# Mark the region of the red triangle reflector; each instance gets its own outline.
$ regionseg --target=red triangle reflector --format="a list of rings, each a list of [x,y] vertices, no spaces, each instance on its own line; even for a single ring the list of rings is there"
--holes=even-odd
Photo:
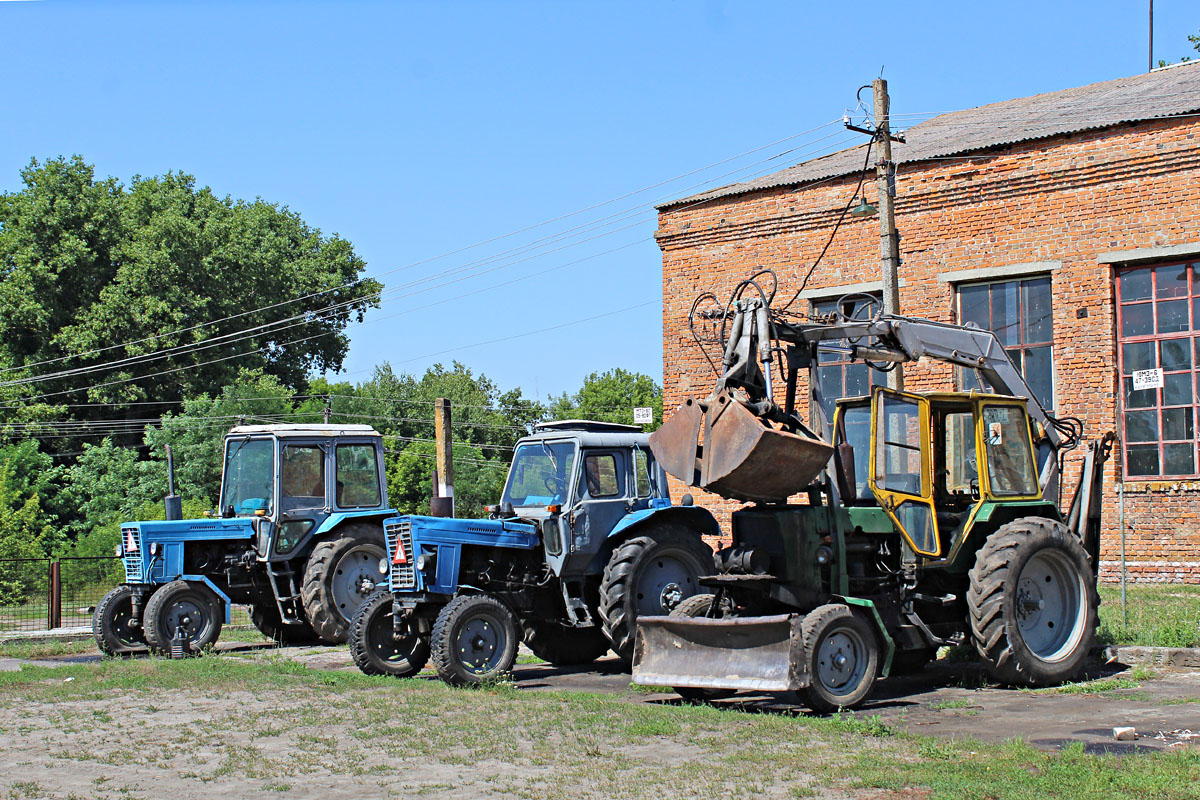
[[[397,536],[397,544],[395,553],[392,560],[396,564],[408,564],[408,558],[404,548],[403,539]]]

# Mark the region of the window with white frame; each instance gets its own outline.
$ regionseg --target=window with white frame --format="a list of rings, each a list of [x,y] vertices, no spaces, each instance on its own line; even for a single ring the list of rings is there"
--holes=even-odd
[[[1039,403],[1048,411],[1054,408],[1053,328],[1051,282],[1048,276],[959,285],[957,294],[959,323],[973,323],[994,333],[1024,378]],[[981,388],[975,372],[960,368],[958,372],[958,384],[964,390]]]

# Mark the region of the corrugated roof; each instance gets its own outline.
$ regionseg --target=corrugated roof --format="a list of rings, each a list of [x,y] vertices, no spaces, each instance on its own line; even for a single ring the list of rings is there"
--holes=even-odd
[[[907,144],[893,143],[892,158],[897,163],[911,163],[1130,122],[1153,119],[1200,111],[1200,60],[1139,75],[942,114],[904,131]],[[664,203],[659,209],[787,185],[795,185],[858,172],[862,168],[865,144],[801,163],[774,174]]]

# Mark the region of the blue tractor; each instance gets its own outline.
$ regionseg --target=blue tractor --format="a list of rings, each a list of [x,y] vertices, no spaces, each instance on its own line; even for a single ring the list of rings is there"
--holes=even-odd
[[[345,642],[356,607],[387,577],[382,521],[396,513],[388,505],[381,436],[368,425],[296,425],[235,426],[225,437],[220,507],[207,519],[183,520],[172,482],[165,521],[122,523],[118,552],[123,558],[127,581],[107,594],[94,610],[93,631],[100,649],[114,656],[139,652],[195,652],[215,642],[235,603],[249,605],[252,621],[264,635],[281,642],[318,639],[331,643]]]
[[[405,677],[419,672],[431,659],[441,678],[456,685],[492,681],[511,671],[521,640],[543,660],[560,665],[590,663],[611,649],[627,662],[632,654],[637,617],[667,613],[700,590],[699,578],[713,570],[713,552],[702,537],[720,534],[715,517],[684,498],[683,505],[672,505],[666,479],[639,427],[588,421],[563,421],[537,425],[533,434],[518,441],[500,504],[490,507],[488,520],[399,515],[384,521],[389,563],[388,587],[375,593],[357,611],[350,638],[351,654],[362,672]]]

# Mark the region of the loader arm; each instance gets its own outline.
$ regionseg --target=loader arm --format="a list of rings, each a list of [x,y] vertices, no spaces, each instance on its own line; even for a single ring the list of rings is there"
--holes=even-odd
[[[832,449],[820,449],[821,437],[810,429],[795,409],[798,370],[811,366],[818,352],[839,352],[849,359],[878,363],[901,363],[930,359],[971,369],[996,393],[1026,398],[1027,413],[1042,429],[1043,464],[1039,480],[1044,497],[1057,497],[1059,486],[1059,452],[1065,445],[1057,422],[1045,411],[993,332],[979,328],[887,314],[864,320],[833,317],[809,323],[794,323],[773,314],[764,298],[744,298],[734,304],[723,356],[724,371],[707,400],[687,402],[686,413],[676,413],[650,440],[657,459],[674,475],[687,482],[738,499],[780,502],[809,483],[824,468]],[[761,441],[770,444],[756,449],[763,452],[807,448],[802,470],[793,465],[779,483],[764,484],[763,475],[780,477],[779,464],[753,463],[749,455]],[[786,385],[782,407],[775,400],[775,355],[783,354]]]

